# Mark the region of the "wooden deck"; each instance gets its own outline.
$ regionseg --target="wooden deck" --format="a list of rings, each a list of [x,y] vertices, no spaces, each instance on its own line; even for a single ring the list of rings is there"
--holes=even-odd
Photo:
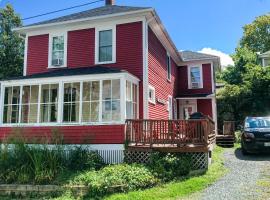
[[[215,142],[216,137],[215,130],[215,125],[212,119],[206,118],[207,119],[185,120],[126,120],[126,137],[127,145],[129,150],[151,151],[172,152],[208,152],[211,147]]]

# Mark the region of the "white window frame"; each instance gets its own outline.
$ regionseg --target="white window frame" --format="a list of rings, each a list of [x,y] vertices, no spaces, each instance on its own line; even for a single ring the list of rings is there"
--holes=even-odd
[[[148,101],[152,104],[156,104],[156,100],[155,89],[153,86],[149,85],[148,92]],[[151,99],[149,95],[150,91],[153,95],[152,94],[152,98]]]
[[[113,25],[109,26],[97,26],[95,29],[95,64],[106,64],[115,63],[116,61],[116,25]],[[101,31],[105,31],[107,30],[112,30],[112,59],[111,61],[107,61],[101,62],[99,60],[99,32]]]
[[[67,41],[68,41],[67,39],[68,35],[67,32],[63,32],[61,33],[53,33],[49,34],[49,42],[48,49],[49,47],[48,52],[48,68],[63,68],[67,67],[67,44],[68,46]],[[52,63],[52,54],[53,42],[53,38],[55,37],[59,37],[62,36],[64,37],[64,58],[63,65],[59,66],[53,66]]]
[[[139,90],[139,79],[129,73],[123,72],[124,73],[110,74],[105,74],[75,76],[63,77],[58,77],[39,79],[18,80],[10,81],[6,81],[0,82],[1,86],[0,117],[0,127],[22,127],[45,126],[58,126],[95,125],[121,124],[125,124],[126,101],[126,90],[125,83],[127,80],[132,83],[137,85],[137,89]],[[79,119],[79,122],[63,122],[63,109],[64,83],[80,82],[81,85],[80,96],[82,99],[82,83],[90,81],[99,81],[102,83],[103,80],[112,80],[115,79],[120,79],[120,120],[114,121],[107,121],[105,122],[101,120],[97,122],[82,122],[81,111],[82,113],[82,102],[80,98]],[[21,123],[19,120],[19,123],[3,123],[4,95],[5,87],[18,86],[21,88],[29,85],[39,85],[39,93],[38,112],[38,116],[37,123]],[[41,87],[44,84],[59,84],[58,109],[58,113],[57,122],[40,123]],[[100,106],[99,113],[100,111],[99,117],[101,117],[102,108]],[[102,88],[101,86],[100,95],[102,94]],[[138,93],[138,100],[139,98],[139,91]],[[139,101],[138,103],[138,109],[139,107]],[[21,103],[20,108],[21,110]]]
[[[202,89],[203,87],[203,77],[202,64],[197,64],[195,65],[189,65],[188,67],[188,71],[187,69],[188,73],[188,89]],[[191,76],[191,70],[192,68],[196,68],[199,67],[200,73],[200,80],[199,87],[195,88],[192,87]]]
[[[171,58],[169,53],[167,51],[166,60],[167,78],[168,81],[171,82],[172,71],[171,62]],[[169,72],[170,69],[170,74]]]

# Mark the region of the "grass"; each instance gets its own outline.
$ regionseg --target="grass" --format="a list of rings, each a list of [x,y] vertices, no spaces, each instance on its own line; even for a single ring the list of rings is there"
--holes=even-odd
[[[138,191],[130,192],[126,194],[115,194],[110,196],[105,199],[109,200],[127,200],[131,199],[146,200],[156,199],[154,200],[163,199],[176,199],[185,197],[195,193],[201,191],[210,185],[223,176],[227,171],[223,164],[223,154],[224,150],[220,147],[216,147],[213,153],[213,163],[205,174],[201,175],[197,175],[191,176],[179,181],[164,184],[160,186],[148,189],[142,191]]]

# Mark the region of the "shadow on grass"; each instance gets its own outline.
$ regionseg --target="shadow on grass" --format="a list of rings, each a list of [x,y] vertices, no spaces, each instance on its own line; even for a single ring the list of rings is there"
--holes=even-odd
[[[270,153],[255,153],[247,155],[243,155],[240,147],[236,149],[235,149],[234,153],[237,159],[241,160],[254,161],[270,161]]]

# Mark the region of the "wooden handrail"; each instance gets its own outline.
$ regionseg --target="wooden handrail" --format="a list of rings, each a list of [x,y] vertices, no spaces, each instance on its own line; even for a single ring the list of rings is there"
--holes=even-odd
[[[148,145],[151,147],[156,144],[160,145],[173,144],[177,145],[196,144],[207,145],[213,143],[215,140],[215,125],[212,119],[207,117],[203,119],[177,120],[165,120],[143,119],[130,119],[126,120],[126,139],[128,139],[128,142],[137,145]]]

